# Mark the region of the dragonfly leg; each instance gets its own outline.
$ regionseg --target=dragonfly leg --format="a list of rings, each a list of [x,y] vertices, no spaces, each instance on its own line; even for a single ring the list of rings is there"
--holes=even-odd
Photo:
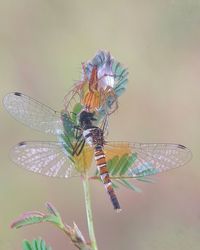
[[[79,151],[77,150],[76,154],[77,156],[80,155],[80,154],[82,151],[85,144],[85,139],[82,139],[81,143],[79,145]]]
[[[80,154],[82,151],[85,144],[85,139],[84,138],[81,140],[80,141],[81,137],[80,136],[80,138],[77,142],[75,145],[74,149],[73,147],[73,151],[72,155],[78,155],[76,156],[80,155]]]
[[[82,135],[82,131],[80,127],[78,126],[74,126],[74,131],[75,137],[78,141]]]
[[[103,121],[101,128],[103,132],[104,135],[108,126],[108,121],[107,116],[106,116]]]

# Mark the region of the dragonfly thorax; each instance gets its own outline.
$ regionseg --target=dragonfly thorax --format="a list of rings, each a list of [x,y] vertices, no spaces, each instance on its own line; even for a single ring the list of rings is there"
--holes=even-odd
[[[103,148],[104,143],[104,139],[103,132],[100,128],[96,127],[92,127],[94,128],[90,128],[83,131],[83,135],[87,144],[92,147],[98,146],[102,146]]]

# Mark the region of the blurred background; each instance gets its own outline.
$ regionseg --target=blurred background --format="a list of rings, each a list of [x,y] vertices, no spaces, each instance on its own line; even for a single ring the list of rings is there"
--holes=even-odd
[[[200,137],[200,6],[199,0],[143,1],[128,0],[120,1],[93,1],[35,0],[25,1],[1,0],[0,5],[0,90],[1,100],[8,92],[17,91],[22,92],[58,110],[63,109],[63,99],[68,90],[80,77],[81,63],[93,57],[98,49],[106,49],[130,71],[128,89],[120,99],[120,107],[110,119],[109,139],[143,142],[170,142],[184,144],[193,151],[193,160],[184,167],[155,177],[156,184],[134,183],[144,191],[137,193],[121,188],[117,192],[123,210],[119,215],[114,212],[103,187],[99,182],[91,182],[93,211],[97,240],[99,249],[108,250],[172,250],[197,250],[200,246],[200,159],[199,155]],[[49,224],[36,225],[17,230],[9,229],[10,222],[26,210],[45,211],[44,202],[49,201],[55,205],[62,215],[65,222],[71,225],[74,220],[88,239],[82,184],[80,179],[59,180],[40,176],[17,167],[9,158],[9,149],[19,141],[28,140],[55,140],[52,137],[27,128],[10,117],[1,104],[0,115],[1,160],[0,171],[0,250],[21,250],[21,241],[25,238],[31,240],[40,236],[56,250],[76,249],[68,239]]]

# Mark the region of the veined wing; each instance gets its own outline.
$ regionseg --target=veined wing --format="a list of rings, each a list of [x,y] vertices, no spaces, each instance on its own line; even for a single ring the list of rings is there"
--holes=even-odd
[[[179,144],[161,143],[139,143],[117,142],[107,142],[104,149],[107,158],[108,166],[111,170],[111,175],[115,176],[134,177],[136,178],[155,174],[179,167],[187,163],[191,159],[192,155],[190,150],[184,146]]]
[[[44,175],[51,177],[62,177],[66,178],[74,176],[77,176],[86,171],[86,168],[91,166],[92,156],[93,158],[93,152],[87,147],[85,147],[81,155],[70,160],[68,156],[69,156],[62,143],[56,142],[46,142],[34,141],[32,142],[22,142],[14,146],[11,150],[11,157],[14,162],[19,165],[28,170]]]
[[[17,92],[13,92],[5,96],[3,102],[5,107],[9,114],[13,116],[15,119],[32,128],[43,132],[50,133],[56,135],[60,134],[63,130],[63,128],[60,111],[58,112],[43,104],[23,94]]]
[[[65,95],[64,99],[65,111],[66,109],[68,113],[73,113],[71,114],[77,116],[79,112],[80,112],[83,107],[81,103],[81,98],[80,93],[79,93],[81,88],[81,84],[77,83],[71,90],[70,89],[66,95]]]

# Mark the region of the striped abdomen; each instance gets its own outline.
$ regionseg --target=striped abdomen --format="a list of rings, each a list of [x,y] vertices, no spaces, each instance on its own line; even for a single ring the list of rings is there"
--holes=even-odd
[[[112,183],[109,176],[108,170],[106,164],[106,160],[105,155],[101,146],[97,146],[95,149],[95,158],[96,164],[100,174],[101,179],[104,184],[107,191],[109,195],[114,208],[114,209],[119,210],[120,210],[120,206],[117,198],[113,188],[112,185]]]

